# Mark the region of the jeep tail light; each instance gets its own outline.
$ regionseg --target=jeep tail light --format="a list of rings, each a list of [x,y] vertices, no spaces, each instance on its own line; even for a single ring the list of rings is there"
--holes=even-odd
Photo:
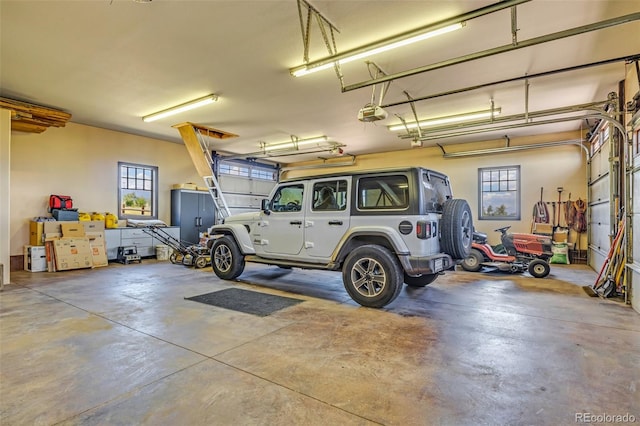
[[[417,221],[416,226],[416,234],[417,238],[423,239],[427,239],[431,237],[431,222],[423,221]]]

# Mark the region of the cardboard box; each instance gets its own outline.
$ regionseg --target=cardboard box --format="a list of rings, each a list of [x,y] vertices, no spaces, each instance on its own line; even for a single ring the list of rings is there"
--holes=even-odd
[[[45,246],[35,246],[29,245],[24,247],[24,270],[32,272],[42,272],[47,271],[47,260]]]
[[[44,231],[43,229],[44,234],[55,233],[62,233],[60,225],[63,222],[57,221],[52,221],[48,222],[44,222]],[[79,223],[77,222],[69,222],[72,223]]]
[[[81,237],[79,238],[64,238],[54,241],[55,259],[55,266],[58,271],[86,268],[91,268],[93,265],[92,257],[93,257],[91,248],[89,243],[89,239],[85,237]]]
[[[30,228],[30,233],[29,244],[32,246],[44,246],[44,222],[40,222],[32,221],[31,220],[29,230]]]
[[[55,264],[55,251],[53,241],[49,240],[51,241],[45,241],[45,246],[47,266],[47,271],[50,272],[54,272],[56,271]]]
[[[562,229],[560,230],[556,230],[553,234],[553,240],[554,242],[565,243],[568,241],[568,230],[566,229]]]
[[[172,187],[172,189],[180,189],[195,190],[197,189],[197,185],[193,183],[181,183],[179,184],[174,184]]]
[[[45,233],[43,237],[44,237],[45,244],[48,241],[53,241],[62,238],[62,233],[58,232],[59,233]]]
[[[106,240],[105,236],[104,231],[100,232],[91,232],[87,233],[86,237],[88,238],[92,253],[93,266],[96,267],[108,266],[108,260],[106,252]]]
[[[549,224],[543,223],[534,223],[533,232],[534,234],[538,234],[551,236],[553,232],[553,226]]]
[[[98,232],[101,232],[105,230],[105,222],[103,221],[82,221],[84,222],[79,222],[84,226],[85,232],[86,234]]]
[[[77,222],[61,222],[60,226],[62,231],[62,237],[69,237],[73,238],[78,237],[85,237],[85,228],[81,223]]]

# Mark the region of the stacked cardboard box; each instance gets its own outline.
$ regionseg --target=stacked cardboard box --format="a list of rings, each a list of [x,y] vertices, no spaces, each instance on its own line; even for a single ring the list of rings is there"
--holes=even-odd
[[[56,222],[44,222],[43,233],[45,244],[48,271],[57,271],[108,266],[104,231],[105,223],[101,221],[56,221]]]
[[[45,247],[43,246],[38,246],[28,245],[24,247],[24,270],[32,272],[40,272],[47,271],[47,267]]]

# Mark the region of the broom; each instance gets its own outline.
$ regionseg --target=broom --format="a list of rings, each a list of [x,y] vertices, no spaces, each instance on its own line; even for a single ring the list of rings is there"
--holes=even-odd
[[[619,223],[618,227],[618,231],[612,243],[604,263],[601,268],[593,286],[582,286],[583,290],[591,297],[598,297],[599,293],[596,291],[606,283],[611,277],[610,273],[615,267],[612,261],[613,259],[618,253],[621,247],[622,233],[623,235],[625,222],[623,218]]]

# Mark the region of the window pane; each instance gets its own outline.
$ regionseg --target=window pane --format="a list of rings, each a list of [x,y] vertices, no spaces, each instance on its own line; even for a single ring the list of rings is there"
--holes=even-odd
[[[155,188],[155,181],[157,178],[157,167],[151,166],[129,165],[121,163],[118,169],[120,173],[119,180],[120,184],[118,212],[119,218],[126,219],[124,218],[136,219],[134,218],[146,219],[157,218],[156,205],[157,207],[157,198]]]
[[[478,190],[479,192],[480,219],[498,219],[517,220],[520,218],[519,189],[519,167],[499,167],[497,168],[491,168],[479,169],[478,175],[480,179]]]

